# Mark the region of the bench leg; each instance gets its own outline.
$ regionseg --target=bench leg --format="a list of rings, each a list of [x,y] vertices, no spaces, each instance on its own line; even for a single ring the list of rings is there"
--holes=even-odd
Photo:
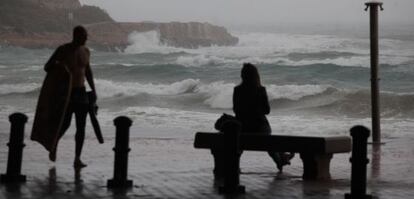
[[[331,179],[330,172],[330,162],[333,155],[331,154],[319,154],[301,153],[300,155],[301,159],[302,159],[304,172],[302,176],[304,180],[327,180]]]
[[[214,169],[213,171],[215,178],[220,178],[224,177],[224,160],[225,162],[224,154],[222,150],[216,150],[212,149],[211,152],[214,158]]]

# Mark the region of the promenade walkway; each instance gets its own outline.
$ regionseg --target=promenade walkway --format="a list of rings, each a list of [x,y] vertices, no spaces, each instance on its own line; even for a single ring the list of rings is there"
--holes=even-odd
[[[212,174],[212,157],[208,150],[201,150],[193,149],[193,139],[177,138],[166,139],[160,138],[131,138],[129,162],[129,179],[133,180],[134,184],[133,188],[125,191],[114,191],[106,188],[106,181],[113,177],[113,139],[107,137],[105,144],[99,145],[94,137],[88,137],[85,145],[83,159],[89,166],[78,172],[74,171],[72,165],[74,150],[74,143],[72,135],[66,135],[60,145],[56,164],[48,162],[46,151],[38,144],[26,139],[25,143],[22,173],[27,176],[27,182],[20,185],[8,185],[0,184],[0,199],[31,198],[155,198],[280,198],[313,198],[317,199],[332,198],[342,198],[350,189],[350,165],[349,160],[350,154],[343,154],[335,155],[331,164],[331,174],[333,180],[326,182],[306,182],[301,179],[302,169],[302,164],[298,155],[293,159],[291,166],[287,166],[282,174],[278,174],[274,165],[266,153],[254,152],[244,152],[241,161],[241,184],[246,186],[246,194],[237,196],[224,196],[218,194],[217,187]],[[380,151],[373,152],[372,146],[369,146],[369,158],[371,162],[368,166],[368,193],[383,199],[396,198],[406,199],[414,197],[414,137],[404,139],[398,138],[383,139],[387,143],[381,147]],[[8,134],[0,133],[0,173],[6,172]]]

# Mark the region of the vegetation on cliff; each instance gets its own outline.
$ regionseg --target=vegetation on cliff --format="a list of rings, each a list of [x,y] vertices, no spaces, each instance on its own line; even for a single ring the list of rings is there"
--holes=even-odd
[[[88,30],[90,36],[88,43],[92,48],[105,50],[122,49],[129,45],[128,36],[133,32],[140,32],[155,31],[159,33],[160,38],[160,43],[171,46],[189,48],[197,48],[201,46],[221,45],[235,45],[239,39],[233,36],[223,27],[216,26],[208,23],[191,22],[185,23],[174,22],[166,23],[145,22],[131,23],[124,23],[116,22],[103,10],[98,7],[93,6],[81,5],[78,0],[0,0],[0,45],[11,45],[29,48],[54,48],[63,43],[70,41],[72,28],[77,25],[84,25]]]
[[[0,0],[0,31],[11,31],[21,33],[26,33],[57,32],[66,32],[71,29],[74,25],[95,23],[107,21],[114,21],[104,10],[94,6],[86,6],[86,5],[73,9],[66,9],[62,8],[58,9],[52,9],[40,3],[36,3],[32,0]]]

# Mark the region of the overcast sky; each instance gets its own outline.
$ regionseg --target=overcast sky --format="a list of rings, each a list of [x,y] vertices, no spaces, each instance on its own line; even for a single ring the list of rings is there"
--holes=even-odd
[[[301,23],[327,23],[344,24],[342,23],[360,24],[368,22],[368,13],[363,12],[365,0],[80,0],[83,4],[94,5],[98,6],[104,9],[117,21],[157,21],[161,22],[178,21],[195,21],[208,22],[225,25],[256,24],[278,24]],[[414,0],[383,0],[384,4],[384,11],[380,13],[380,19],[382,23],[407,23],[414,24]]]

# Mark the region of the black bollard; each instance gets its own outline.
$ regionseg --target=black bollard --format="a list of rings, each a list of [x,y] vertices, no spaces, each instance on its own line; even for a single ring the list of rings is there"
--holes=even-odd
[[[369,163],[369,159],[367,157],[367,140],[370,135],[370,131],[366,127],[362,126],[355,126],[351,128],[352,144],[352,157],[349,159],[352,165],[351,172],[351,193],[345,194],[345,199],[369,199],[373,196],[366,194],[366,190],[367,182],[366,184],[367,176],[367,164]]]
[[[24,132],[25,124],[28,120],[27,116],[21,113],[14,113],[8,117],[11,124],[10,140],[8,144],[9,150],[8,156],[7,173],[2,175],[1,176],[1,183],[26,182],[26,175],[21,175],[22,159],[23,148],[26,146],[23,142],[24,138]]]
[[[107,188],[130,188],[133,184],[132,180],[127,180],[128,166],[128,154],[130,150],[129,145],[129,129],[132,124],[132,120],[125,116],[121,116],[114,119],[114,124],[116,127],[116,141],[114,150],[115,154],[114,171],[114,175],[113,179],[107,181]]]
[[[224,154],[222,153],[225,151],[218,149],[211,149],[211,152],[213,156],[214,160],[214,168],[213,172],[215,179],[215,180],[219,180],[223,178],[225,173],[224,170],[225,160],[226,158]]]
[[[241,127],[240,123],[234,121],[230,121],[223,124],[224,140],[224,154],[225,158],[224,173],[224,186],[219,187],[219,193],[228,194],[234,194],[245,193],[245,187],[240,185],[240,157],[241,153],[239,139],[240,141],[240,135]]]

